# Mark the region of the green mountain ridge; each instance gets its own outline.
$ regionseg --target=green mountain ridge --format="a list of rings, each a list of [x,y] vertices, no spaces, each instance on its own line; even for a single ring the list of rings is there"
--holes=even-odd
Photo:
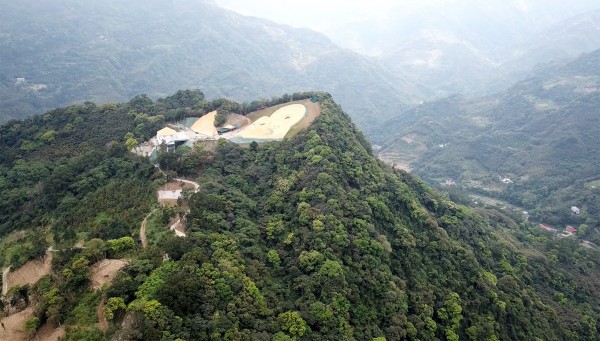
[[[3,104],[0,114],[0,121],[41,113],[52,108],[88,100],[102,103],[123,101],[143,92],[153,98],[166,96],[180,89],[201,88],[209,98],[226,97],[238,101],[247,101],[295,92],[307,88],[320,88],[334,94],[363,128],[368,128],[383,117],[391,117],[419,99],[424,91],[407,82],[378,63],[337,46],[324,36],[306,29],[297,29],[256,18],[242,16],[218,7],[213,1],[138,1],[134,2],[108,1],[97,3],[73,1],[27,1],[8,3],[0,15],[0,58],[4,61],[0,67],[0,100]]]
[[[470,192],[503,199],[528,211],[536,221],[559,225],[570,224],[596,226],[599,209],[597,195],[590,184],[597,180],[597,167],[600,151],[597,136],[599,102],[598,89],[600,78],[600,51],[595,51],[567,64],[541,69],[535,77],[517,84],[508,91],[491,96],[475,99],[455,97],[424,105],[416,109],[419,119],[409,122],[403,118],[386,125],[395,135],[384,146],[381,156],[397,163],[397,157],[410,158],[413,171],[431,183],[439,183],[448,178],[456,179]],[[578,216],[571,215],[570,206],[582,207],[586,214]],[[423,148],[417,149],[403,139],[410,135]],[[504,185],[498,181],[497,176],[512,178],[514,184]]]
[[[600,262],[597,251],[573,247],[573,240],[553,240],[536,229],[494,210],[474,210],[455,204],[407,173],[392,169],[376,159],[366,138],[327,93],[304,93],[320,100],[322,112],[312,125],[292,139],[245,148],[222,141],[208,154],[196,149],[177,150],[175,156],[193,164],[186,173],[200,184],[199,192],[189,198],[190,213],[185,217],[187,237],[157,236],[145,251],[133,242],[139,223],[157,200],[152,192],[163,182],[161,174],[144,159],[131,156],[124,147],[125,133],[140,140],[183,113],[199,115],[228,103],[220,100],[208,102],[198,91],[184,91],[156,102],[141,95],[126,103],[97,106],[89,103],[58,109],[39,116],[1,126],[0,193],[16,206],[1,208],[3,213],[19,213],[8,219],[18,227],[29,227],[20,250],[8,237],[0,250],[3,266],[22,260],[25,250],[33,258],[49,243],[33,237],[44,229],[51,231],[58,249],[68,249],[54,254],[53,273],[34,286],[12,291],[10,302],[37,301],[34,328],[45,323],[66,325],[67,340],[192,340],[225,339],[250,340],[371,340],[384,337],[390,340],[516,340],[597,339],[600,293],[594,284]],[[106,257],[131,259],[109,287],[95,293],[89,289],[89,267]],[[99,301],[106,302],[106,316],[111,326],[106,333],[99,332],[94,315]],[[174,211],[159,208],[151,223],[165,230]],[[85,240],[84,249],[68,248],[79,240]],[[95,127],[91,140],[85,134]],[[26,213],[31,218],[18,221]]]

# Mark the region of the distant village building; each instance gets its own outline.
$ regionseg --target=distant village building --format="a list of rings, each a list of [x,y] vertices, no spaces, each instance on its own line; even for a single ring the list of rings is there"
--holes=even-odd
[[[510,178],[506,177],[501,177],[503,176],[498,175],[498,178],[502,183],[507,184],[512,184],[513,182]]]
[[[453,179],[446,179],[445,182],[445,186],[456,186],[456,181]]]
[[[569,225],[568,227],[567,225],[565,230],[568,232],[575,233],[577,232],[577,229],[574,227]]]
[[[580,214],[580,209],[578,207],[574,206],[572,206],[571,209],[572,212],[577,215]]]
[[[17,78],[16,77],[15,85],[20,85],[25,83],[26,79],[21,77]]]
[[[547,225],[541,224],[539,224],[539,226],[542,230],[547,231],[555,231],[557,230]]]
[[[178,190],[159,190],[158,193],[158,199],[161,200],[175,200],[179,199],[182,195],[182,190],[180,189],[176,189]]]
[[[230,125],[225,125],[225,126],[218,128],[217,127],[217,131],[219,135],[229,132],[238,128],[239,128],[238,126]]]

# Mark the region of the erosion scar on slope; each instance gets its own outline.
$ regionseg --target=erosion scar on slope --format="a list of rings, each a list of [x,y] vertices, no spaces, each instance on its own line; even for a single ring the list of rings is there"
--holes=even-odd
[[[3,282],[2,289],[2,296],[6,295],[6,294],[8,291],[8,275],[10,271],[10,266],[3,270],[2,277],[2,284]]]

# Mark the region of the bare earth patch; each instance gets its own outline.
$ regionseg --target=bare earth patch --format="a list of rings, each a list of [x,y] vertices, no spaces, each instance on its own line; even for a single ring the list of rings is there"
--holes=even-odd
[[[182,237],[186,237],[185,226],[183,222],[182,223],[181,218],[174,218],[170,220],[169,224],[169,228],[172,232],[173,230],[177,236]]]
[[[307,108],[302,104],[290,104],[279,109],[269,116],[263,116],[256,120],[249,126],[239,132],[238,136],[246,139],[250,139],[254,138],[259,139],[283,139],[290,129],[293,126],[301,121],[307,115]]]
[[[251,124],[251,120],[247,117],[238,114],[230,113],[226,122],[224,125],[231,125],[242,128]]]
[[[128,262],[124,260],[120,259],[105,259],[91,266],[92,275],[91,276],[91,283],[92,289],[96,290],[101,288],[104,284],[112,282],[117,272],[128,264]]]
[[[192,125],[191,130],[198,133],[209,136],[213,136],[217,135],[217,131],[214,123],[217,111],[213,111],[201,117]]]
[[[186,182],[178,181],[173,181],[175,182],[170,182],[160,187],[157,192],[159,204],[164,205],[177,205],[177,198],[181,195],[181,190],[186,189],[195,190],[195,185]]]
[[[0,327],[0,340],[21,341],[37,340],[52,341],[57,341],[61,339],[65,336],[64,328],[54,328],[51,324],[47,324],[38,330],[37,335],[32,338],[25,332],[25,324],[28,319],[34,316],[35,307],[31,306],[24,310],[1,319],[4,328]]]
[[[400,138],[408,144],[412,144],[414,142],[415,138],[415,134],[410,134],[403,136]]]
[[[18,313],[13,314],[4,318],[0,320],[4,326],[4,328],[0,328],[0,340],[23,341],[30,340],[24,329],[25,323],[29,318],[33,317],[34,307],[28,307],[28,308]]]
[[[55,328],[50,324],[47,324],[40,328],[37,333],[38,337],[33,339],[35,340],[40,339],[38,340],[51,341],[58,341],[64,339],[65,333],[66,335],[65,331],[63,327]]]
[[[33,260],[26,263],[15,271],[9,272],[7,276],[6,275],[7,283],[6,288],[9,289],[17,285],[22,286],[27,284],[31,285],[35,283],[44,276],[50,274],[52,262],[52,253],[48,251],[42,260]]]

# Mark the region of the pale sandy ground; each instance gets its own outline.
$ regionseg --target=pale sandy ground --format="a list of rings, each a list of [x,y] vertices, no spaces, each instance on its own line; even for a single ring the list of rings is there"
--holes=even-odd
[[[197,133],[203,134],[209,136],[213,136],[218,134],[214,123],[217,111],[213,111],[205,115],[200,118],[192,125],[191,130]]]
[[[91,283],[92,289],[96,290],[101,288],[105,283],[110,283],[114,278],[117,272],[128,264],[128,262],[124,260],[120,259],[105,259],[91,266],[92,275],[91,276]]]
[[[34,316],[35,307],[28,307],[28,308],[18,313],[13,314],[0,320],[4,326],[4,328],[0,327],[0,340],[13,341],[25,341],[34,340],[57,341],[65,336],[64,328],[55,328],[48,323],[38,330],[37,335],[32,338],[25,332],[25,324],[28,319]]]
[[[2,275],[2,282],[3,284],[1,294],[3,297],[8,291],[8,275],[10,271],[10,267],[8,267],[4,269]]]
[[[170,182],[160,187],[157,192],[158,196],[158,200],[159,204],[163,205],[177,205],[177,200],[181,195],[181,190],[186,188],[191,189],[195,192],[198,189],[199,185],[195,182],[183,179],[174,179],[177,181]]]
[[[29,336],[25,333],[24,329],[25,323],[28,319],[32,317],[34,312],[34,307],[30,307],[20,312],[13,314],[0,320],[4,326],[4,328],[0,328],[0,340],[9,340],[13,341],[29,340]]]
[[[10,272],[6,275],[6,284],[3,283],[3,295],[6,294],[5,289],[8,290],[12,287],[19,285],[19,286],[23,286],[27,284],[32,285],[44,276],[50,274],[52,261],[52,252],[47,252],[42,261],[33,260],[26,263],[22,266],[14,271]]]
[[[169,200],[169,202],[173,200],[177,200],[180,196],[181,198],[182,191],[181,189],[176,189],[178,190],[157,191],[158,195],[158,200],[160,204],[164,200]]]
[[[305,106],[301,104],[292,104],[276,110],[270,117],[263,116],[238,133],[238,136],[246,139],[250,139],[254,138],[259,139],[283,139],[292,126],[301,121],[305,116],[307,111]]]

